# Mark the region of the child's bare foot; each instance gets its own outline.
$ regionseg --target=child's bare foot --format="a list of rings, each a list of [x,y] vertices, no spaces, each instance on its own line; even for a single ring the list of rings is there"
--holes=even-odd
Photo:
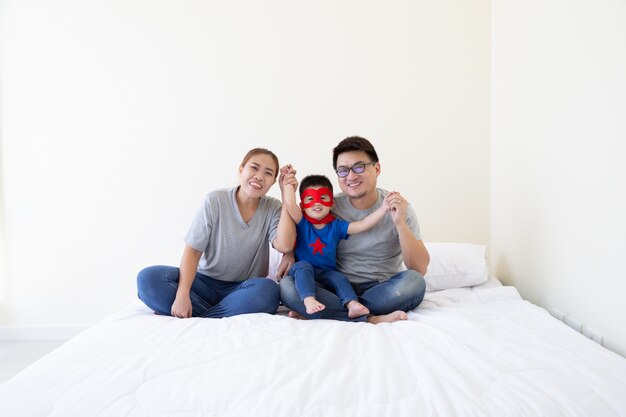
[[[354,318],[362,316],[370,313],[369,309],[359,302],[355,300],[352,300],[345,305],[348,309],[348,317],[350,318]]]
[[[398,310],[389,314],[376,316],[372,316],[368,317],[368,322],[374,324],[382,323],[387,322],[393,322],[400,321],[408,319],[408,315],[404,311]]]
[[[316,313],[325,309],[325,305],[316,300],[314,296],[308,296],[310,297],[306,297],[303,301],[304,305],[305,305],[307,314],[312,314]]]

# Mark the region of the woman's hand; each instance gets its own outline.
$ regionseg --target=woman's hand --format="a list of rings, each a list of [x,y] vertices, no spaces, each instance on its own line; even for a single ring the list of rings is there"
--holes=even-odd
[[[180,265],[180,271],[178,287],[175,300],[174,301],[171,308],[171,315],[175,317],[184,318],[188,318],[192,316],[192,306],[190,298],[190,293],[193,281],[194,281],[199,262],[202,252],[199,251],[187,245],[185,245]]]
[[[295,257],[293,252],[289,252],[284,254],[277,268],[276,277],[277,281],[280,281],[283,277],[283,276],[287,275],[290,269],[295,262]]]
[[[171,308],[171,314],[173,317],[184,318],[190,318],[192,315],[192,304],[188,293],[186,294],[178,293],[178,291],[173,304]]]

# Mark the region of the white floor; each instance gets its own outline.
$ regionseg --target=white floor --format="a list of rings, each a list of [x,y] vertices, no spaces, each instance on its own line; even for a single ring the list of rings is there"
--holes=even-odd
[[[57,340],[53,341],[0,341],[0,384],[11,378],[29,365],[53,350],[65,342],[64,340]]]

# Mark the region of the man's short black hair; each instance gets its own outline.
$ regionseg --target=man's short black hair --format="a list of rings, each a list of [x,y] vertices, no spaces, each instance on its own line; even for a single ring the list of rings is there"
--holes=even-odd
[[[363,151],[368,155],[372,162],[379,162],[378,156],[374,147],[368,140],[362,137],[356,136],[352,136],[346,138],[339,143],[333,150],[333,169],[337,169],[337,161],[338,157],[341,153],[353,151]]]
[[[309,175],[304,178],[301,182],[299,188],[299,192],[302,196],[303,191],[308,188],[316,186],[324,187],[328,187],[332,193],[333,187],[331,181],[327,177],[323,175]]]

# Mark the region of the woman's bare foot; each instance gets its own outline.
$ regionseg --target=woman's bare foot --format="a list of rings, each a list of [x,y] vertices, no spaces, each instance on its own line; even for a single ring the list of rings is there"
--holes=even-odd
[[[288,317],[300,320],[306,320],[306,318],[301,315],[297,312],[293,310],[290,310],[288,313]]]
[[[400,321],[408,319],[408,315],[404,311],[398,310],[389,314],[376,316],[371,316],[367,319],[369,323],[375,324],[387,322],[393,322]]]
[[[362,316],[370,313],[369,309],[359,302],[355,300],[354,300],[347,302],[346,306],[348,309],[348,317],[350,318],[354,318]]]
[[[312,314],[316,313],[325,309],[325,305],[316,300],[314,296],[308,296],[310,297],[306,297],[303,301],[304,305],[305,305],[307,314]]]

